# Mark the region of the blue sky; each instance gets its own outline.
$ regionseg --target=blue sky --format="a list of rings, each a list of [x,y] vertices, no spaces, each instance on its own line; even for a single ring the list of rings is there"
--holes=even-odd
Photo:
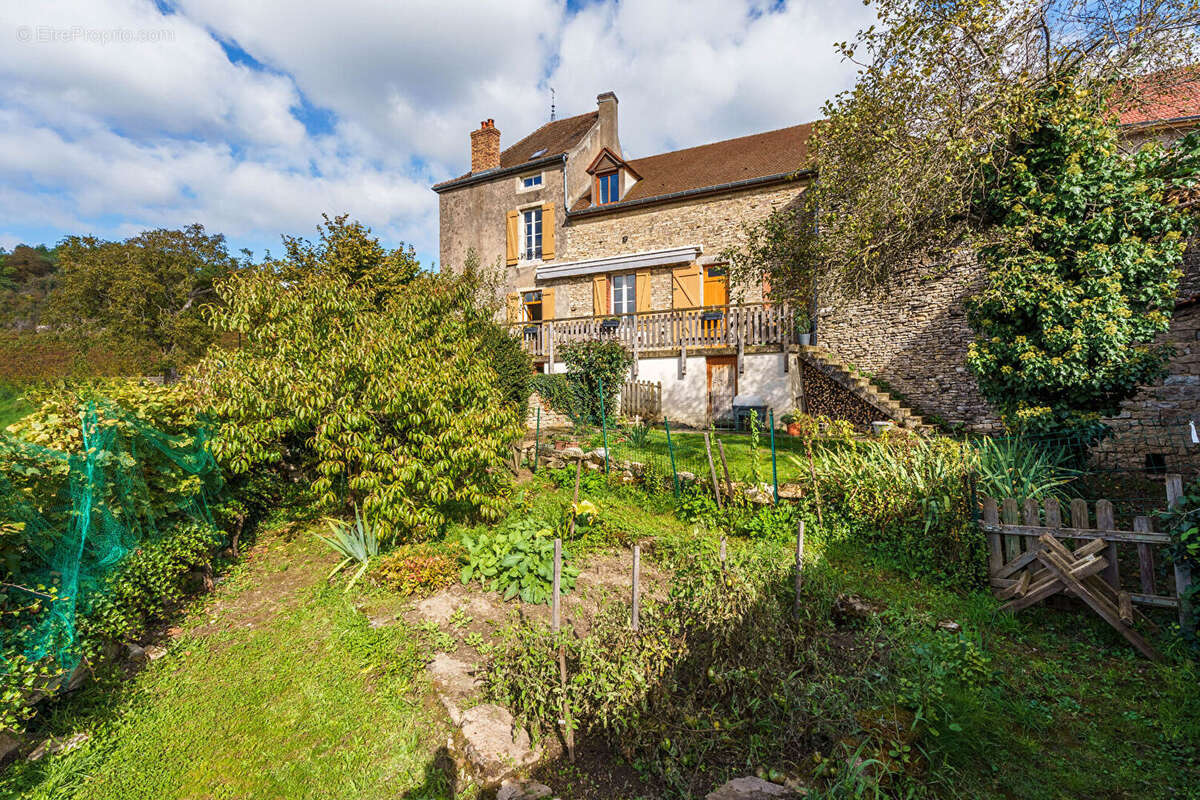
[[[547,121],[552,86],[560,117],[592,110],[598,92],[613,90],[620,99],[620,135],[627,156],[641,156],[815,119],[824,100],[850,84],[854,70],[837,59],[831,45],[870,23],[870,12],[855,0],[692,0],[688,2],[577,0],[406,0],[402,3],[344,0],[330,8],[273,0],[9,0],[0,11],[0,246],[54,241],[73,232],[118,238],[152,227],[177,227],[196,222],[227,236],[232,249],[278,252],[281,233],[311,236],[323,213],[346,213],[370,225],[386,244],[412,243],[425,264],[437,260],[437,201],[428,186],[469,168],[468,132],[483,118],[494,118],[507,145]]]

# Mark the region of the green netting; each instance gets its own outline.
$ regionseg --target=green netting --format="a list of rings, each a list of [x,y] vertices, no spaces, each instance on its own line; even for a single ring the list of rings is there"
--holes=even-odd
[[[34,662],[50,656],[68,674],[81,658],[76,631],[78,617],[89,611],[110,576],[135,549],[155,542],[182,525],[213,525],[208,503],[222,487],[221,474],[208,449],[206,431],[200,428],[185,435],[167,435],[113,404],[92,402],[81,414],[81,447],[71,453],[39,446],[11,436],[0,437],[0,533],[1,574],[0,611],[6,611],[0,631],[0,659],[22,654]],[[27,613],[14,613],[21,608],[33,608]]]

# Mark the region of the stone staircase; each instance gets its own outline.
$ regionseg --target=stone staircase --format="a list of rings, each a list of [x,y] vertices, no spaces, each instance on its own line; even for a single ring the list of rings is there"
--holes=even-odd
[[[881,414],[881,419],[889,419],[902,428],[928,433],[934,429],[919,415],[867,379],[855,373],[848,365],[832,352],[822,346],[798,346],[799,356],[810,366],[816,369],[870,407]]]

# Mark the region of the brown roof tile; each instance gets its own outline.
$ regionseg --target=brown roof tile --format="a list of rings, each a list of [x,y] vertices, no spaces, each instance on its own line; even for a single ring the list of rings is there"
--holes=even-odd
[[[532,159],[536,153],[538,158],[562,154],[574,147],[590,130],[598,118],[598,110],[583,114],[547,123],[501,152],[499,170],[516,167]],[[467,173],[456,178],[435,185],[434,189],[471,177],[473,173]]]
[[[1200,68],[1192,67],[1155,73],[1118,87],[1113,103],[1121,125],[1142,126],[1200,116]]]
[[[815,123],[807,123],[782,129],[736,138],[633,160],[628,162],[642,177],[621,200],[627,202],[798,171],[809,164],[808,144]]]

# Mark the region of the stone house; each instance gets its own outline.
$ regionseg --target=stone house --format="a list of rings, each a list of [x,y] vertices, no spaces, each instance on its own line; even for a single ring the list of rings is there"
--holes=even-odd
[[[548,123],[502,150],[500,131],[490,118],[471,134],[471,172],[433,187],[440,200],[440,259],[443,269],[457,269],[473,250],[482,264],[502,268],[508,321],[518,328],[541,371],[561,371],[561,346],[582,338],[613,337],[625,343],[637,355],[633,378],[662,383],[662,409],[671,420],[697,427],[733,418],[735,397],[780,414],[796,406],[800,388],[794,378],[796,331],[791,308],[762,303],[762,286],[732,286],[720,253],[741,241],[746,226],[795,201],[808,186],[807,143],[812,125],[801,125],[642,158],[627,159],[619,141],[617,97],[611,91],[598,96],[596,111]]]
[[[730,417],[735,398],[767,405],[779,416],[791,408],[846,417],[860,423],[887,418],[915,427],[928,420],[976,431],[996,431],[999,422],[964,364],[970,336],[964,305],[985,278],[970,256],[928,268],[915,268],[875,295],[850,298],[816,297],[811,328],[796,329],[794,309],[762,302],[762,286],[730,286],[721,252],[742,241],[745,226],[797,201],[814,176],[807,159],[811,123],[642,158],[626,159],[619,141],[617,98],[610,92],[599,95],[595,112],[550,122],[505,149],[492,119],[471,133],[471,172],[433,187],[440,200],[440,258],[443,269],[456,269],[473,249],[483,264],[502,268],[507,315],[543,372],[561,371],[560,346],[581,338],[616,337],[637,354],[634,378],[662,383],[662,411],[673,421],[700,427]],[[1190,437],[1190,417],[1200,406],[1200,260],[1191,253],[1171,331],[1166,335],[1178,349],[1164,384],[1145,388],[1111,424],[1119,434],[1107,446],[1129,461],[1176,468],[1181,460],[1197,461]],[[1128,146],[1177,137],[1200,123],[1200,82],[1190,81],[1121,113],[1124,143]]]

